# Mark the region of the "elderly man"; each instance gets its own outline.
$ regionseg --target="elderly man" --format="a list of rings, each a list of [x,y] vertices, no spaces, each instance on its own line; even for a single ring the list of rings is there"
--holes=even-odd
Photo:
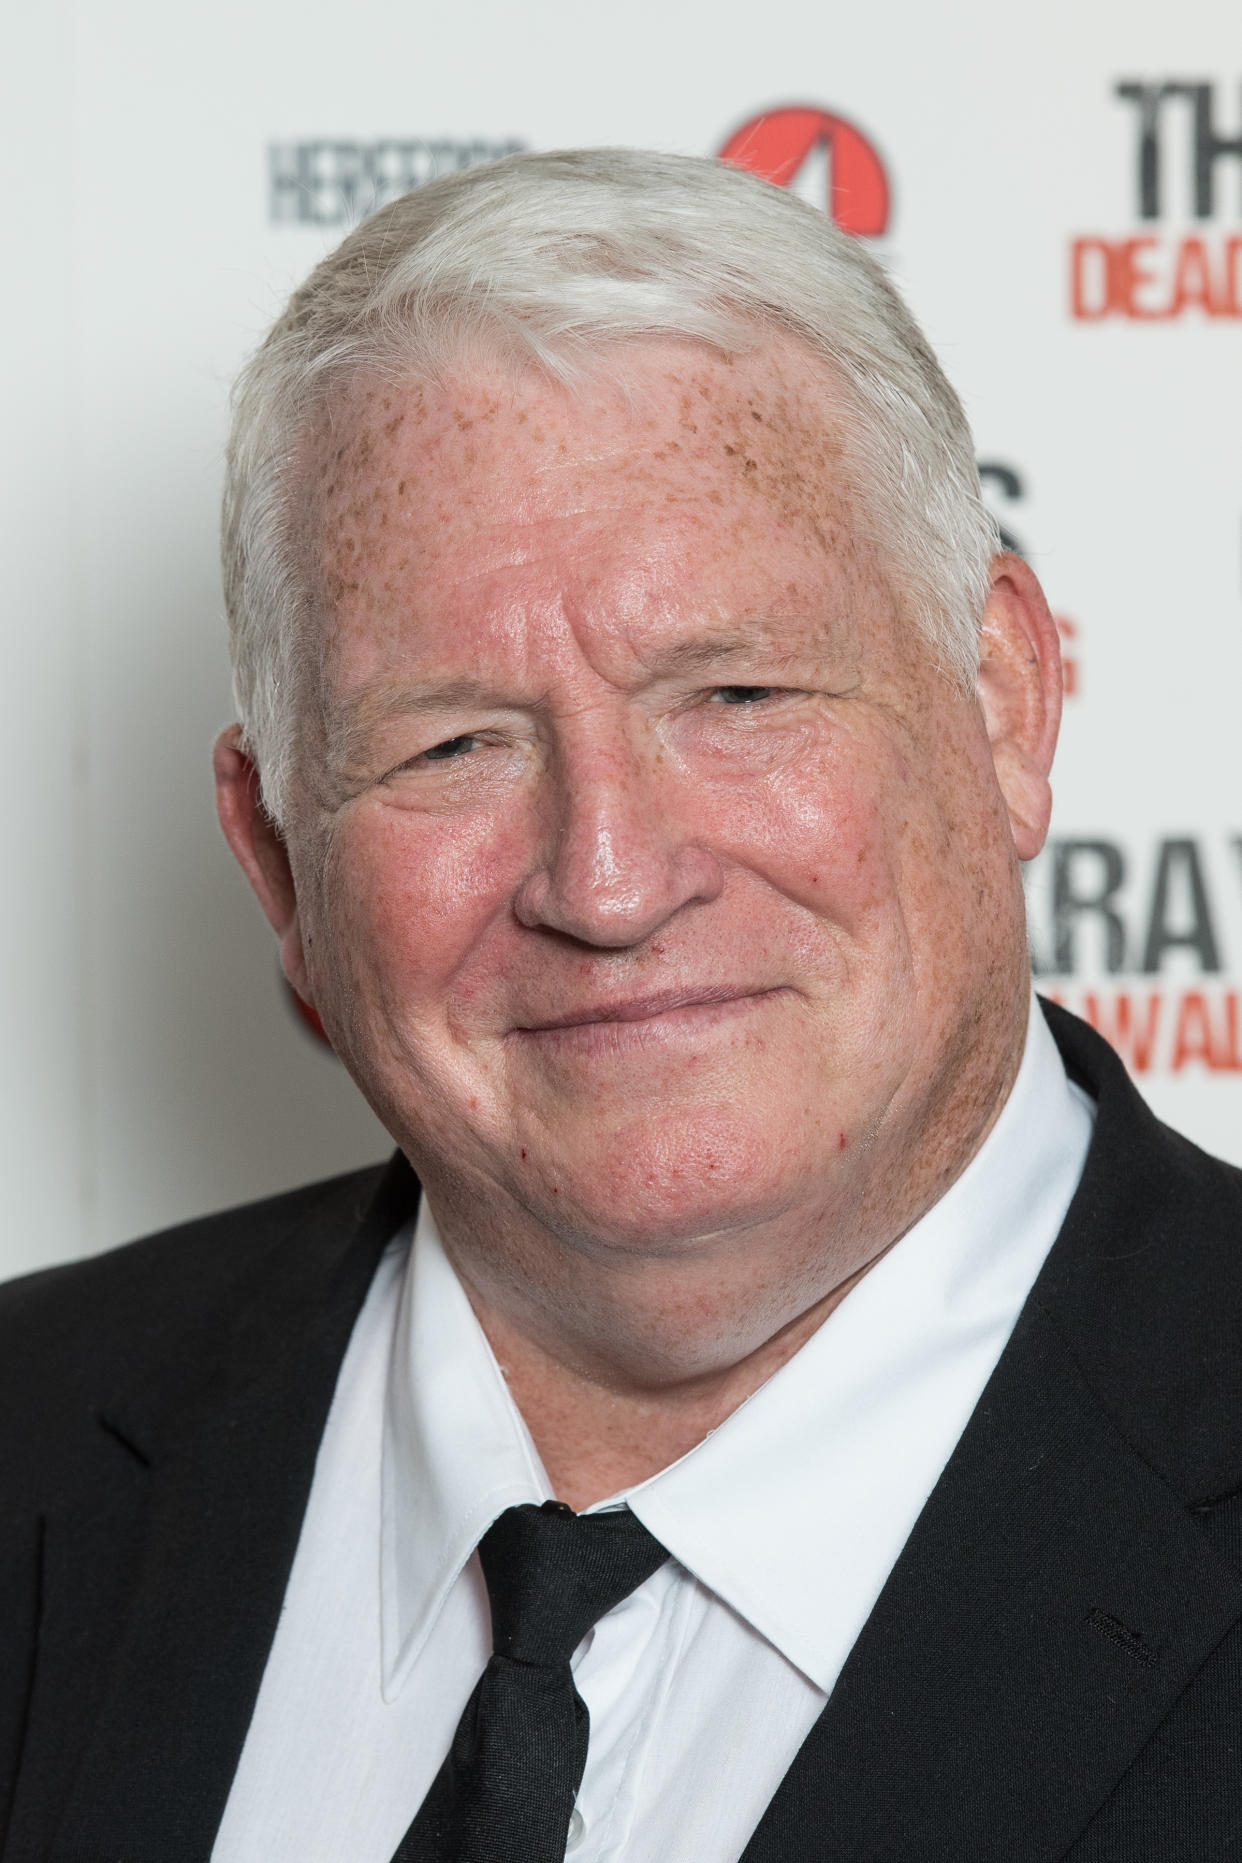
[[[869,257],[794,197],[715,164],[614,152],[515,157],[407,195],[358,228],[297,293],[242,381],[231,453],[224,553],[240,718],[214,758],[223,828],[278,937],[285,971],[399,1146],[397,1161],[14,1286],[0,1311],[6,1400],[1,1741],[8,1862],[295,1863],[794,1862],[800,1859],[1184,1859],[1242,1854],[1242,1435],[1236,1174],[1156,1125],[1099,1038],[1031,999],[1019,865],[1042,844],[1061,692],[1055,628],[1031,570],[994,550],[962,411],[906,311]]]

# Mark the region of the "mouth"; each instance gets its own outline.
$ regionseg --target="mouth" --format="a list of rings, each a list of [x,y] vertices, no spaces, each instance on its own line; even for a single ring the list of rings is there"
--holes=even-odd
[[[679,988],[599,1003],[528,1023],[515,1025],[511,1033],[528,1036],[572,1035],[573,1031],[614,1028],[641,1024],[650,1025],[701,1022],[715,1012],[734,1012],[750,1008],[786,992],[783,986],[747,988],[733,986]]]

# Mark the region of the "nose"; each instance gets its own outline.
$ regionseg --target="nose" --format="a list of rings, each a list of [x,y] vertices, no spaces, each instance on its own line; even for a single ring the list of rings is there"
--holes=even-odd
[[[724,882],[720,859],[683,823],[684,795],[679,794],[675,774],[650,747],[635,748],[618,733],[609,743],[600,742],[601,728],[592,725],[577,748],[559,750],[550,776],[541,856],[515,894],[515,912],[523,926],[553,930],[592,947],[626,949],[642,944],[684,907],[717,898]]]

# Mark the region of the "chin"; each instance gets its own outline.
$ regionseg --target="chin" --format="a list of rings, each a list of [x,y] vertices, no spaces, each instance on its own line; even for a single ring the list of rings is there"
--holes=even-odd
[[[708,1132],[694,1130],[694,1122],[672,1116],[658,1133],[610,1135],[584,1163],[574,1159],[541,1171],[535,1196],[528,1181],[523,1187],[523,1199],[550,1228],[603,1247],[637,1255],[682,1250],[701,1240],[776,1217],[796,1200],[802,1171],[774,1170],[783,1149],[773,1133],[752,1126],[723,1131],[715,1120]]]

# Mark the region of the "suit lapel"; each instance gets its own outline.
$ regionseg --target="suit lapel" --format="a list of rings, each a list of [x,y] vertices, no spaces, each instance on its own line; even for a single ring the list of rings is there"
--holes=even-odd
[[[841,1675],[836,1688],[746,1851],[744,1863],[800,1863],[817,1856],[943,1863],[977,1855],[1037,1863],[1062,1856],[1232,1622],[1242,1613],[1242,1587],[1168,1488],[1120,1439],[1041,1313],[1029,1310]]]
[[[235,1320],[223,1358],[218,1326],[206,1377],[201,1356],[188,1351],[182,1386],[171,1398],[167,1380],[148,1381],[108,1407],[101,1420],[99,1451],[117,1476],[117,1457],[127,1457],[124,1499],[107,1502],[103,1527],[85,1509],[48,1519],[41,1645],[22,1782],[12,1833],[18,1855],[22,1833],[56,1830],[48,1862],[123,1856],[126,1863],[194,1863],[209,1856],[273,1636],[341,1358],[383,1247],[410,1209],[416,1190],[407,1166],[397,1160],[364,1210],[332,1201],[270,1261]],[[93,1719],[72,1786],[41,1760],[64,1733],[65,1678],[76,1666]],[[93,1650],[106,1644],[106,1678],[97,1685]],[[106,1584],[96,1582],[96,1557],[109,1563]],[[100,1611],[116,1613],[101,1631]]]
[[[746,1850],[743,1863],[801,1863],[816,1856],[947,1863],[975,1855],[1042,1863],[1063,1856],[1230,1626],[1242,1615],[1242,1583],[1211,1547],[1190,1506],[1239,1486],[1242,1448],[1228,1424],[1242,1402],[1237,1316],[1220,1311],[1230,1283],[1220,1266],[1242,1218],[1236,1177],[1157,1124],[1109,1048],[1071,1017],[1049,1013],[1067,1067],[1098,1099],[1096,1130],[1084,1175],[1064,1225],[1002,1358],[818,1720]]]

